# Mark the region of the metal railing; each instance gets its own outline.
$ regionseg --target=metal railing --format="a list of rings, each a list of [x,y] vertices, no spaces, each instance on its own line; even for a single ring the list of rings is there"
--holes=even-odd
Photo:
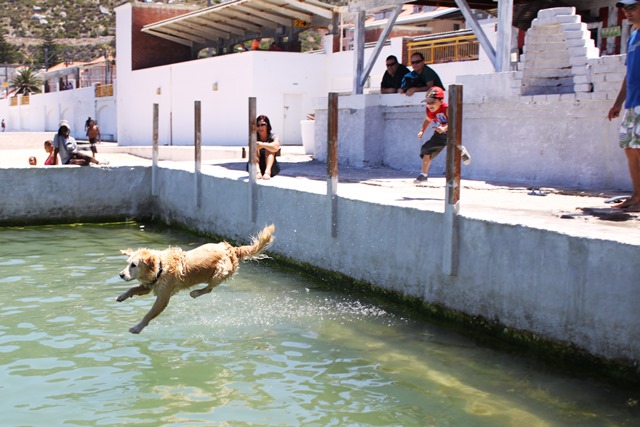
[[[99,84],[95,86],[95,96],[98,97],[102,97],[113,96],[113,84]]]
[[[409,42],[407,43],[408,55],[408,59],[415,53],[422,53],[425,59],[426,64],[431,64],[477,60],[479,59],[479,43],[475,35],[460,36]]]

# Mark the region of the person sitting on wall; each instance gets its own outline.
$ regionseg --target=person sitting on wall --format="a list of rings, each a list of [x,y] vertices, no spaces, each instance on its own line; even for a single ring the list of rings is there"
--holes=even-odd
[[[257,141],[256,146],[257,148],[256,159],[259,169],[256,174],[256,179],[261,179],[268,180],[272,177],[276,176],[281,170],[276,158],[276,154],[280,148],[280,143],[279,138],[276,134],[272,133],[272,129],[269,118],[265,115],[261,115],[256,118],[257,132]],[[249,163],[247,163],[247,170],[249,170]]]
[[[441,80],[436,72],[431,68],[425,64],[424,57],[421,53],[417,52],[412,54],[411,58],[411,62],[413,70],[405,75],[402,80],[402,83],[398,93],[404,94],[410,96],[417,92],[426,92],[434,86],[442,88],[444,87]]]
[[[57,156],[56,156],[52,141],[47,139],[44,143],[44,150],[47,152],[48,156],[44,163],[44,165],[56,165],[57,163]]]
[[[29,165],[33,166],[37,165],[37,160],[35,156],[30,156],[28,160],[29,161]]]
[[[251,46],[251,50],[260,50],[261,40],[263,39],[260,37],[256,37],[258,38],[254,39]]]
[[[409,69],[404,65],[398,62],[397,57],[393,55],[391,55],[386,58],[386,69],[381,82],[381,93],[386,94],[393,93],[397,93],[401,86],[403,77],[409,72]]]
[[[78,150],[77,143],[74,138],[70,136],[70,126],[68,120],[61,120],[59,124],[59,129],[53,140],[54,154],[57,158],[58,154],[60,158],[60,163],[55,163],[65,165],[65,164],[82,165],[89,165],[90,163],[107,165],[109,162],[100,162],[96,159],[83,153]]]

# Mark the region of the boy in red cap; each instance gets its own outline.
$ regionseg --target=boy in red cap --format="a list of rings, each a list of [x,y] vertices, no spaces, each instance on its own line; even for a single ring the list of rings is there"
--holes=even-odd
[[[428,173],[431,161],[439,154],[446,145],[447,141],[448,121],[448,105],[444,100],[445,94],[442,88],[435,86],[428,91],[425,99],[426,105],[426,117],[418,134],[418,139],[421,140],[426,129],[433,123],[434,127],[434,132],[431,138],[421,146],[420,153],[422,160],[421,173],[413,182],[417,184],[424,183],[428,180]],[[470,164],[471,158],[465,147],[461,145],[462,156],[462,160],[465,165]]]

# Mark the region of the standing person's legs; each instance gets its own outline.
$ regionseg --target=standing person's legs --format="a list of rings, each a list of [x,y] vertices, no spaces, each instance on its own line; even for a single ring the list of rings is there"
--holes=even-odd
[[[96,138],[90,138],[90,149],[92,153],[92,155],[95,159],[97,153],[96,140]]]
[[[614,206],[616,208],[622,208],[634,212],[640,212],[640,132],[640,108],[636,107],[631,109],[626,110],[621,123],[619,144],[624,150],[627,159],[629,172],[632,184],[632,194],[630,198]]]
[[[628,199],[619,205],[627,205],[618,207],[626,207],[625,211],[632,212],[640,212],[640,148],[625,148],[625,152],[628,162],[629,171],[631,179],[633,191],[630,199]]]

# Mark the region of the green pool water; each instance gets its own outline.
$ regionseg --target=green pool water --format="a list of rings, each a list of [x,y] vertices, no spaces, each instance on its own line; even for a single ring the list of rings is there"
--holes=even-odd
[[[236,278],[195,301],[185,292],[173,296],[168,308],[138,336],[127,331],[138,322],[153,303],[153,295],[117,303],[114,298],[130,286],[117,277],[126,260],[118,250],[143,246],[160,249],[172,244],[186,249],[206,241],[203,237],[157,226],[126,223],[120,224],[14,228],[0,228],[0,426],[464,426],[640,426],[639,393],[545,368],[541,363],[477,344],[476,340],[398,310],[397,306],[329,290],[296,274],[283,273],[271,260],[242,264]]]

